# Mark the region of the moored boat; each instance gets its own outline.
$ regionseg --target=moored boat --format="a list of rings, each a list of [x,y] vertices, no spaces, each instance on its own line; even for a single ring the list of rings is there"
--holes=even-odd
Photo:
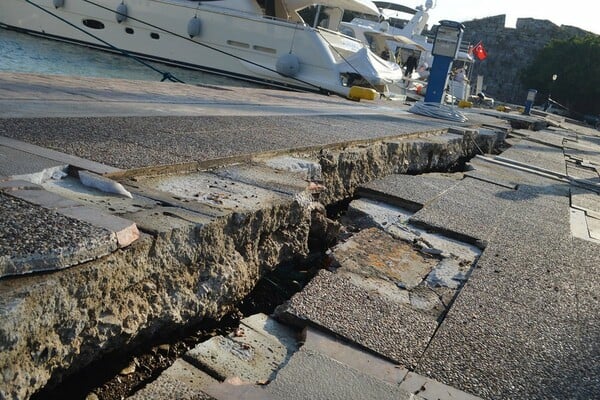
[[[345,9],[367,14],[378,14],[380,10],[369,0],[318,0],[326,8],[339,11],[328,13],[327,25],[306,23],[302,15],[311,15],[312,0],[227,0],[201,1],[179,0],[6,0],[0,1],[0,26],[50,38],[84,45],[105,50],[124,53],[140,58],[278,86],[331,93],[348,96],[353,85],[375,88],[383,92],[386,86],[402,80],[402,70],[394,63],[387,62],[373,53],[361,42],[336,31]]]

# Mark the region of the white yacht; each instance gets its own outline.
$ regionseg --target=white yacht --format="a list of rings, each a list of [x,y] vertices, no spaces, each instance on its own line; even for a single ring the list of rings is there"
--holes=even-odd
[[[380,8],[380,14],[376,16],[370,13],[355,17],[350,21],[340,23],[340,31],[347,35],[358,39],[369,46],[372,51],[386,59],[395,61],[401,65],[405,64],[409,57],[416,57],[417,61],[412,71],[407,71],[404,85],[407,94],[418,99],[425,94],[430,67],[433,61],[431,51],[433,46],[432,40],[424,34],[429,18],[429,10],[434,7],[433,0],[426,0],[425,4],[412,8],[405,5],[406,0],[375,0],[374,3]],[[466,100],[471,91],[469,79],[456,80],[452,75],[448,81],[450,97],[454,99]],[[462,68],[466,69],[469,78],[472,71],[473,57],[467,50],[468,45],[459,51],[452,70]]]
[[[30,0],[0,0],[0,27],[115,52],[119,52],[146,59],[272,85],[356,97],[360,90],[351,95],[351,86],[371,88],[384,93],[388,85],[400,81],[403,77],[401,68],[395,63],[386,61],[369,50],[365,43],[337,31],[345,10],[374,15],[380,14],[378,8],[369,0],[317,0],[321,5],[313,6],[316,0]]]

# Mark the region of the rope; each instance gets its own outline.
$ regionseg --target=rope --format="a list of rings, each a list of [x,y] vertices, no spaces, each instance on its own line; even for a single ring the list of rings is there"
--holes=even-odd
[[[126,56],[130,57],[136,61],[149,68],[161,74],[163,77],[162,81],[167,80],[167,79],[173,82],[184,83],[184,82],[178,79],[169,73],[168,72],[164,72],[158,69],[126,51],[122,49],[118,48],[113,45],[90,33],[42,7],[30,0],[25,0],[27,3],[56,18],[74,28],[104,44],[114,50],[121,53]]]
[[[449,120],[457,122],[467,122],[468,118],[462,113],[449,106],[438,103],[430,102],[417,101],[409,110],[409,112],[430,117]]]

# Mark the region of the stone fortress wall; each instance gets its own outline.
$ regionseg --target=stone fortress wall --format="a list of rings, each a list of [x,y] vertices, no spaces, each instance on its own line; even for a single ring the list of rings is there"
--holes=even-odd
[[[489,56],[483,61],[476,61],[473,68],[472,83],[474,88],[476,75],[484,75],[483,88],[484,92],[498,101],[524,105],[528,89],[522,85],[519,78],[520,72],[530,64],[541,49],[549,42],[554,39],[564,40],[576,36],[583,36],[590,33],[579,28],[565,25],[559,26],[548,20],[539,20],[531,18],[521,18],[517,20],[516,28],[505,27],[506,15],[499,15],[486,18],[463,22],[465,29],[463,37],[463,43],[476,45],[481,40]],[[544,88],[534,88],[540,91]]]

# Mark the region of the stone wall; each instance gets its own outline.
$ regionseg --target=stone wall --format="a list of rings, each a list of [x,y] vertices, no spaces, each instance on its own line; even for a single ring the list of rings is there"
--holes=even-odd
[[[476,45],[481,40],[489,56],[483,61],[476,61],[473,70],[472,80],[474,86],[477,75],[484,75],[483,88],[485,93],[499,101],[517,104],[524,104],[528,88],[522,85],[519,78],[521,71],[529,65],[541,49],[550,41],[554,39],[564,40],[576,36],[582,36],[590,33],[581,29],[570,26],[558,26],[547,20],[538,20],[530,18],[521,18],[517,20],[516,28],[505,28],[506,15],[500,15],[464,22],[465,28],[463,43]],[[543,91],[543,87],[536,90]]]

